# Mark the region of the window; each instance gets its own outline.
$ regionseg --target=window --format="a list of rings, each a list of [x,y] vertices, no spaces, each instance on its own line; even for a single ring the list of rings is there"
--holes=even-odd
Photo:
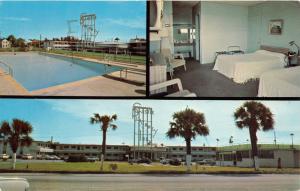
[[[120,148],[116,146],[115,145],[114,149],[117,150]]]
[[[86,146],[86,149],[90,149],[90,146]]]
[[[75,146],[71,146],[72,149],[75,149],[77,147]]]
[[[111,146],[107,146],[107,149],[111,149]]]
[[[97,146],[93,146],[93,149],[97,149]]]
[[[183,148],[179,148],[180,151],[183,151]]]
[[[172,148],[173,151],[174,149],[174,151],[178,149],[174,148],[176,147]]]

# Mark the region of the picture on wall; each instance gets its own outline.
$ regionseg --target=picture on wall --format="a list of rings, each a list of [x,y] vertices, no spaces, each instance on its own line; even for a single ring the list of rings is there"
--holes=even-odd
[[[280,35],[282,34],[283,26],[283,20],[281,19],[277,19],[279,20],[271,20],[269,26],[269,33],[272,35]]]

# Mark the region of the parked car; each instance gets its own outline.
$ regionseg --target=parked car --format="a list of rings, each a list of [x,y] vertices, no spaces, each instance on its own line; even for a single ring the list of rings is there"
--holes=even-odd
[[[205,160],[197,161],[197,164],[202,165],[209,165],[213,166],[216,165],[216,161],[215,161],[211,159],[203,159]]]
[[[55,155],[53,155],[55,161],[56,160],[61,160],[61,158]]]
[[[0,190],[3,191],[29,191],[29,184],[27,180],[23,178],[6,178],[0,177]]]
[[[176,159],[171,159],[169,162],[170,165],[179,166],[181,165],[181,161],[180,160],[175,158]]]
[[[0,159],[5,160],[9,159],[10,156],[6,154],[0,154]]]
[[[45,159],[48,160],[61,160],[61,158],[55,155],[45,155]]]
[[[31,154],[23,154],[22,157],[22,159],[26,160],[30,160],[34,158],[33,157]]]
[[[170,160],[168,159],[162,159],[161,158],[160,163],[164,165],[169,164]]]
[[[71,157],[70,155],[66,161],[67,162],[87,162],[87,157],[83,155],[71,155]]]
[[[139,159],[138,158],[137,163],[139,163],[151,164],[153,162],[148,158],[141,158],[143,159]]]
[[[87,161],[90,162],[94,162],[99,161],[99,158],[97,157],[87,157]]]

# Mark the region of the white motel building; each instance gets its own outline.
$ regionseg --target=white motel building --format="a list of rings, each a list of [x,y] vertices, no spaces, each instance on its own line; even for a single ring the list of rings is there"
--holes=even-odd
[[[272,167],[276,168],[280,162],[280,166],[284,168],[290,168],[288,167],[299,168],[300,166],[300,145],[286,145],[276,144],[278,145],[272,144],[258,144],[258,153],[259,163],[260,167]],[[216,163],[220,166],[228,166],[249,167],[253,167],[253,161],[251,157],[251,144],[245,144],[243,145],[237,145],[222,147],[217,148],[217,158]]]
[[[186,150],[184,146],[162,146],[144,147],[134,148],[133,146],[123,145],[106,145],[106,160],[122,161],[128,160],[127,155],[133,157],[134,152],[139,153],[138,158],[146,157],[150,158],[154,161],[158,161],[162,158],[176,158],[185,161]],[[30,147],[19,148],[16,155],[26,154],[30,154],[34,156],[41,155],[53,154],[58,156],[62,158],[66,158],[72,155],[84,155],[88,157],[99,157],[101,152],[101,145],[97,144],[71,144],[55,143],[40,141],[34,141]],[[216,147],[207,147],[193,146],[192,149],[192,160],[197,161],[205,159],[216,159]],[[0,140],[0,154],[5,153],[12,156],[12,152],[10,148],[9,144],[4,144],[3,140]]]
[[[216,165],[221,166],[253,167],[253,161],[251,157],[251,144],[245,144],[243,145],[238,145],[218,147],[192,146],[192,161],[194,162],[209,159],[216,161]],[[133,157],[135,151],[137,158],[147,157],[152,159],[154,161],[158,161],[162,158],[166,158],[170,159],[175,158],[180,159],[184,162],[186,155],[186,150],[185,146],[164,146],[142,147],[136,148],[135,147],[123,144],[125,145],[106,145],[106,160],[117,161],[126,161],[128,160],[127,156]],[[26,154],[30,154],[36,157],[39,155],[56,155],[62,158],[66,158],[73,155],[83,155],[87,157],[99,157],[101,152],[101,145],[97,144],[66,144],[54,142],[54,143],[43,141],[34,141],[30,147],[19,148],[16,155]],[[281,167],[285,168],[291,167],[300,168],[300,145],[289,145],[259,144],[258,147],[259,163],[261,167],[272,167],[276,168],[278,165],[278,161],[280,159]],[[5,153],[12,156],[12,152],[8,144],[4,144],[3,140],[0,140],[0,154]]]

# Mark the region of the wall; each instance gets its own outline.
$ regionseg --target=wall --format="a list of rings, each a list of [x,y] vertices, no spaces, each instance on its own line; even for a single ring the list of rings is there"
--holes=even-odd
[[[173,25],[173,10],[172,1],[164,1],[163,12],[164,15],[163,16],[162,22],[163,28],[159,33],[161,36],[162,34],[161,40],[151,40],[151,33],[150,36],[150,45],[149,50],[150,48],[150,53],[152,53],[156,52],[156,53],[160,52],[160,48],[164,49],[165,48],[170,48],[172,52],[174,49],[173,43],[173,27],[164,27],[166,23],[167,24],[171,26]],[[162,40],[162,44],[161,42]]]
[[[201,3],[199,2],[198,4],[193,7],[193,24],[195,27],[195,33],[196,37],[195,42],[194,54],[197,61],[198,61],[202,60],[199,58],[201,57],[200,54],[200,30],[201,14]],[[198,18],[197,20],[197,16],[199,16]]]
[[[296,43],[300,45],[300,4],[296,2],[266,2],[264,3],[249,7],[249,20],[248,47],[248,51],[252,52],[259,49],[260,45],[266,45],[290,48],[288,43],[291,41],[296,41]],[[268,29],[269,31],[269,21],[275,19],[284,19],[283,30],[283,35],[270,35]],[[291,50],[296,51],[296,48]]]
[[[201,4],[201,21],[200,32],[201,36],[200,39],[201,49],[201,63],[204,64],[209,63],[213,63],[215,58],[215,52],[220,51],[227,50],[228,46],[236,45],[240,46],[242,50],[246,50],[247,46],[248,17],[248,7],[244,6],[240,6],[221,3],[216,2],[212,2],[202,1]]]

